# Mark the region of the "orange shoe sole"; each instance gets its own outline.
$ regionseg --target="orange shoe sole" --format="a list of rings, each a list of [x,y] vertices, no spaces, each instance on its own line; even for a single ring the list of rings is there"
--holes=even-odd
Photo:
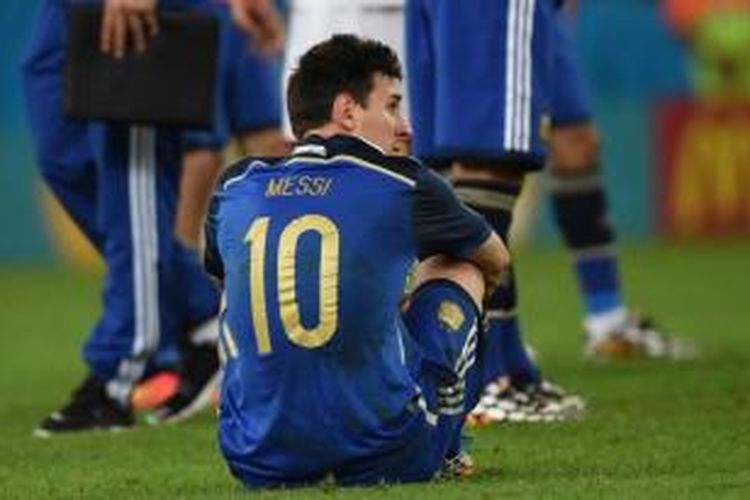
[[[152,410],[160,406],[176,393],[179,385],[180,379],[177,373],[169,371],[163,371],[155,374],[137,385],[131,395],[131,404],[134,410],[139,411],[148,410]]]

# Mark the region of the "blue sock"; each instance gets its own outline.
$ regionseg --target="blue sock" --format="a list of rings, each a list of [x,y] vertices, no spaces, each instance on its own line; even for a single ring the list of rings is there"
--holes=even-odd
[[[618,269],[616,257],[612,254],[604,253],[599,255],[587,256],[579,256],[574,263],[579,287],[584,303],[587,314],[594,315],[609,312],[622,306]]]
[[[498,378],[508,375],[509,372],[503,350],[503,334],[502,329],[498,328],[495,321],[487,321],[479,347],[478,355],[481,361],[482,373],[482,385],[485,386],[490,383],[495,382]]]
[[[461,381],[465,381],[464,400],[455,402],[467,411],[474,407],[478,401],[481,388],[479,383],[481,360],[477,359],[477,348],[480,332],[480,312],[467,292],[454,282],[447,280],[433,280],[426,283],[413,292],[404,320],[409,332],[410,342],[405,342],[407,362],[414,376],[431,378],[429,385],[439,390],[434,394],[425,394],[429,407],[444,406],[440,399],[439,386],[452,386]],[[411,346],[416,343],[416,350]]]
[[[622,307],[617,261],[611,248],[615,240],[614,231],[609,222],[606,193],[596,165],[592,165],[583,170],[566,174],[553,172],[549,179],[552,196],[552,205],[555,218],[567,246],[574,255],[575,268],[579,287],[587,314],[589,317],[614,311]]]
[[[503,354],[503,362],[507,373],[511,378],[513,385],[521,386],[532,383],[537,383],[541,381],[541,375],[539,369],[530,358],[521,337],[521,333],[517,315],[513,314],[505,317],[491,319],[488,323],[488,335],[498,337],[501,350]]]

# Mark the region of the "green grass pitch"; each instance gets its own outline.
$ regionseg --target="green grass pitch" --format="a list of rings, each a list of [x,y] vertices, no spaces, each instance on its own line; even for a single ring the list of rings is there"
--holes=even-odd
[[[265,492],[261,497],[328,498],[691,498],[750,498],[750,241],[730,243],[677,246],[626,246],[621,252],[626,294],[631,304],[643,306],[670,328],[696,340],[702,349],[702,359],[689,363],[638,362],[598,365],[582,361],[577,294],[566,254],[557,249],[529,251],[517,258],[523,318],[527,339],[539,351],[543,367],[556,381],[587,396],[591,409],[585,419],[575,423],[504,425],[472,433],[472,452],[480,472],[469,480],[430,484],[345,490],[324,486],[292,492]],[[85,372],[79,357],[80,345],[99,308],[98,277],[51,268],[0,266],[0,498],[228,498],[245,496],[245,491],[229,477],[218,454],[211,414],[182,425],[159,428],[142,427],[118,434],[89,434],[41,440],[30,437],[32,429],[46,413],[60,405]]]

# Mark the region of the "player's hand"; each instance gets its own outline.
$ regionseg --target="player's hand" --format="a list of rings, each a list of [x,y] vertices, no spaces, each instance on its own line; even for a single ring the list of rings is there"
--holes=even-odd
[[[149,38],[157,34],[158,26],[156,11],[157,0],[105,0],[100,33],[100,49],[104,54],[109,54],[118,59],[123,57],[129,44],[133,45],[139,54],[146,50]]]
[[[283,49],[286,34],[281,16],[273,4],[271,0],[229,0],[233,19],[237,26],[243,30],[253,38],[254,45],[263,55],[278,55]]]

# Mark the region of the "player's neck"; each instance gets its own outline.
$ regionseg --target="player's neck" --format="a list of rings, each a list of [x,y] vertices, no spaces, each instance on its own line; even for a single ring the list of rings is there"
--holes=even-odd
[[[317,136],[326,139],[330,138],[337,135],[353,135],[352,133],[344,128],[339,124],[334,122],[330,122],[322,126],[312,129],[311,129],[306,133],[303,139],[305,140],[312,136]]]
[[[355,134],[335,123],[330,123],[320,127],[310,130],[304,135],[303,142],[313,136],[322,137],[320,138],[327,139],[339,135],[343,135],[351,137],[363,142],[374,148],[384,154],[385,154],[383,148],[358,134]]]

